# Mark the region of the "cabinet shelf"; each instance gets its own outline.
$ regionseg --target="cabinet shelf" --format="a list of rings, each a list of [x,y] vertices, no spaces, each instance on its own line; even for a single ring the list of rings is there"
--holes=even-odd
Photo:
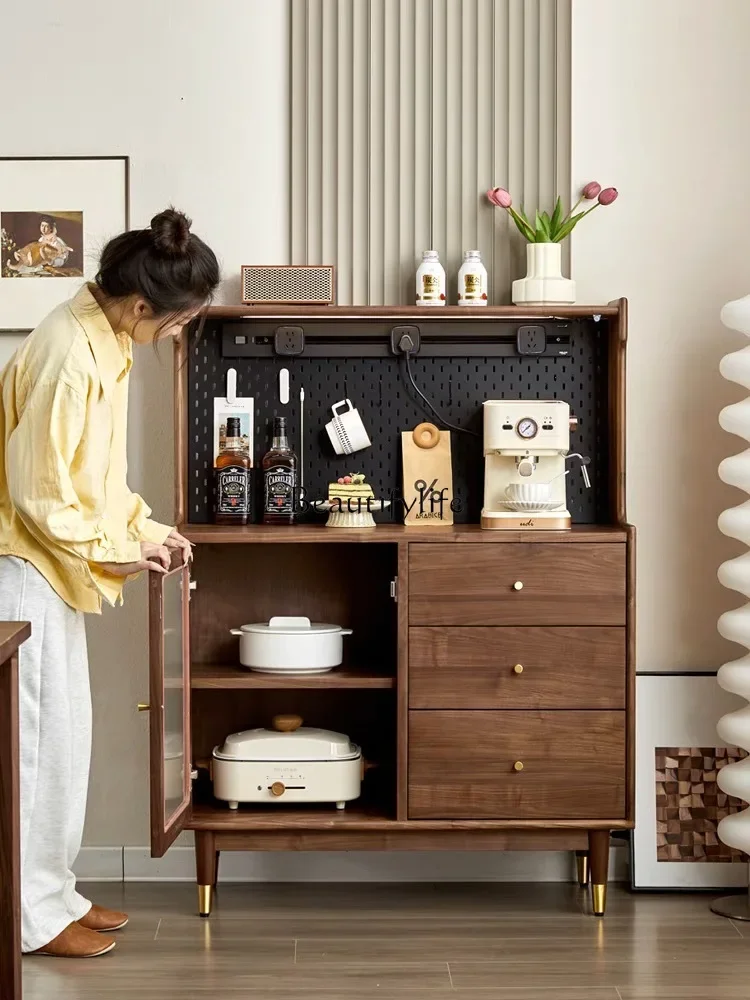
[[[197,544],[272,543],[368,543],[421,542],[488,543],[536,542],[553,543],[600,542],[626,542],[627,534],[625,527],[610,525],[578,524],[569,529],[555,531],[521,530],[482,530],[478,524],[458,524],[441,527],[407,527],[400,524],[387,523],[364,529],[330,529],[324,525],[306,524],[287,526],[262,525],[230,526],[188,523],[180,526],[181,533]]]
[[[349,804],[345,810],[339,811],[331,804],[319,804],[303,807],[243,805],[237,810],[229,810],[226,804],[210,800],[193,803],[188,828],[195,830],[220,830],[255,831],[274,830],[305,831],[345,829],[351,831],[361,830],[405,832],[454,830],[459,831],[546,830],[632,829],[633,823],[621,818],[593,820],[589,819],[479,820],[397,820],[383,803],[355,801]]]
[[[351,830],[362,829],[374,829],[386,827],[395,821],[384,806],[356,801],[348,804],[345,810],[338,811],[333,804],[317,804],[304,807],[243,805],[237,810],[229,810],[226,804],[210,801],[193,805],[189,826],[193,829],[209,829],[260,830],[284,828],[306,830],[346,828]]]
[[[258,674],[238,665],[192,663],[191,672],[191,689],[391,689],[395,687],[396,680],[394,676],[370,667],[345,666],[334,668],[330,673],[313,675]]]

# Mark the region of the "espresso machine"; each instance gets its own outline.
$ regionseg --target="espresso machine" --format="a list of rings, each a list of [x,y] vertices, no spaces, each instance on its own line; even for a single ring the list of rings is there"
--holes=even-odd
[[[570,528],[571,520],[566,498],[567,460],[578,458],[585,485],[590,486],[587,466],[589,459],[577,453],[569,453],[571,430],[577,428],[577,418],[571,417],[569,404],[563,401],[489,400],[483,403],[483,449],[485,461],[484,505],[481,514],[481,527],[487,529],[557,530]]]

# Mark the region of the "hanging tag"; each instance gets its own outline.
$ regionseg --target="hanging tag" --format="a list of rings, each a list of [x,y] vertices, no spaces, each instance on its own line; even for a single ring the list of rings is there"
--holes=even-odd
[[[453,525],[453,492],[450,432],[441,430],[429,423],[423,423],[412,431],[401,432],[402,447],[404,523],[408,525]]]
[[[231,402],[228,398],[215,397],[213,403],[213,455],[214,465],[220,452],[226,447],[227,423],[229,417],[239,417],[241,433],[242,445],[247,451],[252,464],[254,453],[254,398],[236,397],[236,384],[230,388],[228,379],[227,393],[234,387],[235,397]]]
[[[279,399],[281,404],[288,404],[289,400],[289,370],[286,368],[282,368],[279,373]]]

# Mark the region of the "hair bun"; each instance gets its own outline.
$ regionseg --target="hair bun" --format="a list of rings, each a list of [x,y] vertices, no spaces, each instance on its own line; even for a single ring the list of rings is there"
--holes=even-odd
[[[168,256],[177,256],[185,253],[189,247],[191,221],[185,214],[171,207],[151,218],[151,224],[154,246],[160,252]]]

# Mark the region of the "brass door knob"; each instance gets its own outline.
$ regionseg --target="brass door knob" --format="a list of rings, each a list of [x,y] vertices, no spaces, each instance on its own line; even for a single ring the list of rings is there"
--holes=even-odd
[[[522,674],[524,670],[524,668],[522,664],[518,663],[516,664],[515,664],[513,668],[513,672],[518,675]]]
[[[150,704],[144,703],[137,703],[137,709],[139,712],[150,711]]]
[[[522,761],[519,760],[514,763],[513,767],[516,772],[520,772],[524,769],[524,765]]]
[[[283,795],[285,791],[285,787],[283,783],[279,781],[280,782],[274,782],[270,788],[271,794],[276,797],[279,797]]]
[[[513,588],[515,591],[519,591],[523,589],[523,582],[519,581],[517,581],[513,583]]]

